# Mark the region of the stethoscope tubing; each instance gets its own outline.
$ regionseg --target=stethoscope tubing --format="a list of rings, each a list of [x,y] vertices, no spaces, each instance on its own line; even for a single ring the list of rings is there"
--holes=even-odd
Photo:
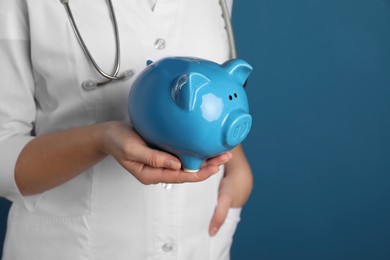
[[[65,9],[72,28],[77,39],[83,51],[98,73],[108,80],[103,81],[99,81],[89,80],[83,82],[82,87],[86,90],[91,90],[95,89],[100,86],[103,86],[113,80],[122,80],[130,77],[134,74],[133,70],[127,70],[122,73],[118,76],[120,68],[120,43],[118,27],[115,12],[111,0],[107,0],[115,36],[115,46],[116,50],[115,55],[115,63],[112,74],[110,74],[101,69],[93,57],[86,45],[76,23],[69,5],[69,0],[59,0],[63,5]],[[226,0],[218,0],[221,7],[229,44],[230,52],[230,58],[237,58],[234,36],[232,25]]]
[[[234,33],[232,25],[231,20],[229,13],[229,10],[227,5],[226,0],[219,0],[219,4],[220,4],[222,10],[222,14],[225,24],[225,28],[227,32],[228,39],[230,51],[230,58],[233,59],[237,58],[237,53],[235,44],[235,40]]]

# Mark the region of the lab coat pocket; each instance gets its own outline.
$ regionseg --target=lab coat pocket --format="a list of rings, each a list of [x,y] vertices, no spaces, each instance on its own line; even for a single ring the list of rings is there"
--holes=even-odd
[[[224,223],[221,227],[217,233],[211,240],[210,256],[209,260],[226,260],[230,259],[230,250],[232,243],[234,234],[238,223],[240,219],[241,208],[230,208]]]
[[[7,234],[6,243],[3,260],[19,259],[40,260],[66,260],[70,259],[75,260],[85,260],[89,259],[89,235],[88,220],[86,216],[68,216],[66,217],[31,217],[15,219],[12,221]]]

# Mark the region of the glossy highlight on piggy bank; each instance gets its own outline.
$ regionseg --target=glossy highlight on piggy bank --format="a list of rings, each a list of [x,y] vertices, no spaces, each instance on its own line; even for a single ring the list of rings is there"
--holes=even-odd
[[[232,149],[243,141],[249,133],[252,122],[245,90],[243,86],[249,75],[252,71],[252,67],[242,59],[233,59],[220,64],[207,60],[189,57],[170,57],[153,62],[148,62],[148,66],[142,71],[134,82],[129,95],[128,109],[132,126],[143,139],[151,146],[176,155],[180,160],[185,171],[192,172],[198,171],[203,161]]]

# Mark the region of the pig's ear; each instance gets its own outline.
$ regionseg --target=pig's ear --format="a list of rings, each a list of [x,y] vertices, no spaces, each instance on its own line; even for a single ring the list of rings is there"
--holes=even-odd
[[[240,59],[233,59],[227,61],[221,65],[225,70],[229,74],[241,85],[245,85],[244,84],[252,70],[254,69],[245,61]]]
[[[192,73],[188,74],[185,74],[177,78],[174,82],[171,91],[171,95],[176,104],[183,109],[189,111],[193,111],[196,99],[196,94],[199,89],[204,86],[208,84],[210,81],[208,78],[201,74],[197,73]]]

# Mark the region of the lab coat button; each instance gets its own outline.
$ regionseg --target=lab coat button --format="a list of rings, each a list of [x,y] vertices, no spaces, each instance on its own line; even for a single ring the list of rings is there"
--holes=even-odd
[[[164,49],[166,45],[166,41],[164,40],[165,39],[159,38],[155,41],[154,46],[156,49],[160,50]]]
[[[167,253],[172,251],[174,248],[174,244],[170,242],[166,243],[164,243],[162,247],[162,250]]]

